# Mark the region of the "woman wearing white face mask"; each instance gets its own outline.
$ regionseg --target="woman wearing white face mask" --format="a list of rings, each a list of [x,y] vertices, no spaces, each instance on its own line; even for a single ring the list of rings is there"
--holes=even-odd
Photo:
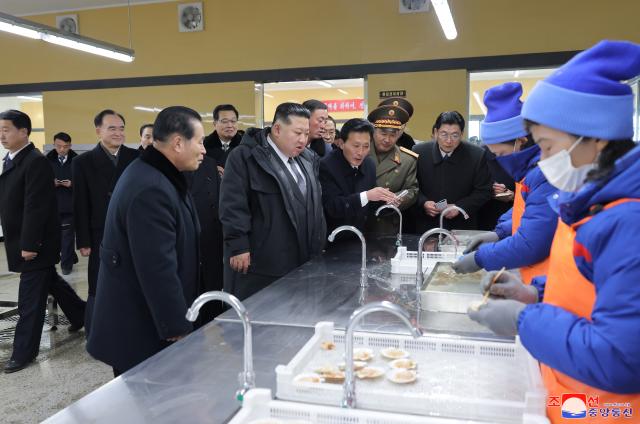
[[[608,422],[614,408],[619,416],[629,418],[640,409],[640,148],[633,143],[633,97],[630,87],[622,82],[640,74],[640,45],[624,42],[602,42],[578,55],[534,88],[521,111],[534,139],[541,149],[540,168],[549,182],[562,191],[551,198],[551,204],[560,217],[551,250],[547,278],[536,278],[529,287],[510,274],[503,274],[489,290],[496,297],[478,310],[469,310],[469,317],[504,335],[519,335],[524,346],[540,362],[543,379],[549,395],[560,400],[563,394],[580,393],[592,400],[582,408],[547,406],[547,413],[554,424],[564,422],[564,418],[586,418],[589,423]],[[529,304],[514,300],[524,298],[539,300]]]

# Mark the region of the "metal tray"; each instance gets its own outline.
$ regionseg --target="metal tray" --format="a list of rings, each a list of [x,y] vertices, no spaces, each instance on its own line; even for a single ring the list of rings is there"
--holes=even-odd
[[[483,297],[480,286],[481,279],[487,272],[483,270],[470,274],[457,274],[451,267],[451,263],[445,262],[438,262],[426,280],[420,293],[421,295],[420,307],[424,310],[442,312],[465,313],[472,302],[477,301],[481,301]]]

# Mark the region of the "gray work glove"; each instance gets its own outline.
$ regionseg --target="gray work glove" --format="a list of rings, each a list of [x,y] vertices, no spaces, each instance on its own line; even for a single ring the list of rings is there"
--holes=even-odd
[[[476,272],[482,268],[476,263],[475,258],[475,252],[466,254],[459,259],[452,265],[452,269],[457,273],[466,274]]]
[[[470,241],[466,248],[463,252],[463,254],[467,254],[476,250],[484,243],[491,243],[499,241],[500,239],[497,233],[493,232],[488,232],[490,233],[485,233],[474,236]]]
[[[538,291],[534,286],[526,285],[515,275],[509,272],[503,272],[497,280],[491,287],[489,291],[492,297],[515,300],[527,304],[537,303],[539,299]],[[494,277],[499,271],[492,271],[483,276],[481,283],[482,293],[485,293],[491,284]]]
[[[481,305],[477,311],[470,307],[467,311],[469,318],[488,328],[498,335],[505,336],[514,336],[518,334],[518,319],[521,312],[527,306],[524,303],[513,300],[498,299],[496,300],[490,300],[485,304]]]

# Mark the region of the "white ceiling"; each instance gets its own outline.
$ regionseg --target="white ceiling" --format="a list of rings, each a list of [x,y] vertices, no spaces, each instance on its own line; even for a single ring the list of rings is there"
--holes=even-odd
[[[126,0],[0,0],[0,11],[9,14],[16,16],[25,16],[49,13],[66,12],[87,9],[92,9],[121,6],[126,6],[129,2]],[[130,4],[159,3],[173,1],[177,0],[130,0]]]
[[[502,71],[476,72],[470,73],[470,81],[489,80],[508,80],[512,79],[515,80],[532,78],[535,79],[541,79],[545,78],[555,71],[556,68],[544,68],[540,69],[527,69]]]

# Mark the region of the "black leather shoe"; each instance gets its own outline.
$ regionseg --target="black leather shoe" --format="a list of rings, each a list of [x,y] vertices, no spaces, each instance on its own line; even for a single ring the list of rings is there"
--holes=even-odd
[[[79,331],[84,325],[84,323],[76,325],[77,324],[72,324],[67,327],[69,333],[75,333]]]
[[[8,374],[11,373],[19,371],[27,367],[33,360],[21,362],[19,362],[13,359],[11,359],[5,364],[4,369],[4,373]]]
[[[61,271],[63,275],[67,275],[71,274],[72,270],[72,268],[65,268],[61,269]]]

